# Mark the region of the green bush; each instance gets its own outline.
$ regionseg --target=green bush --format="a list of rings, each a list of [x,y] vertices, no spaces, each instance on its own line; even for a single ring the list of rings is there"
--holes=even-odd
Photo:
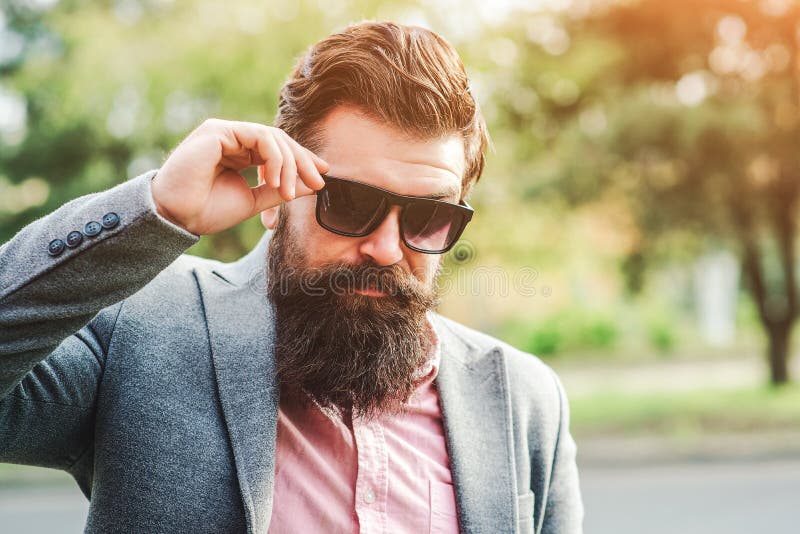
[[[611,319],[598,315],[583,318],[579,325],[579,330],[580,346],[577,348],[592,349],[605,349],[612,348],[617,342],[619,335],[619,331],[616,325]]]
[[[563,335],[554,322],[550,324],[545,324],[533,330],[530,334],[527,344],[524,348],[526,351],[542,357],[551,356],[559,352],[563,345],[564,339]]]
[[[542,357],[554,356],[566,352],[591,351],[609,349],[615,346],[619,339],[619,327],[613,319],[599,312],[589,312],[580,308],[569,308],[542,319],[523,320],[516,318],[502,326],[499,333],[500,337],[523,350]]]
[[[664,355],[672,352],[676,344],[676,336],[673,326],[664,321],[655,321],[647,324],[647,333],[649,344],[661,354]]]

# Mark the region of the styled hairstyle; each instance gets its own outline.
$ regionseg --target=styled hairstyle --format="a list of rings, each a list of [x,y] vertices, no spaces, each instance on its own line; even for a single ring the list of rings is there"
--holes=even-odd
[[[278,110],[274,125],[282,129],[300,143],[312,150],[320,150],[321,136],[316,126],[331,110],[340,105],[351,105],[372,118],[384,122],[413,137],[430,140],[458,133],[463,139],[466,165],[462,183],[462,198],[466,197],[473,184],[479,179],[485,164],[485,153],[489,140],[485,123],[479,107],[471,93],[465,69],[455,49],[439,35],[422,27],[368,21],[349,26],[311,46],[298,61],[291,76],[281,89]]]

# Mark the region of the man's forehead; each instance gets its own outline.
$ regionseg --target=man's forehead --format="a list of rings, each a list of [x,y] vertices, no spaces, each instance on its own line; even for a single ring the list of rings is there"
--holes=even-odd
[[[402,168],[396,162],[391,164],[381,165],[377,168],[373,165],[331,165],[330,175],[374,185],[402,195],[415,196],[456,201],[460,194],[460,183],[456,176],[449,172],[437,172],[423,166]]]
[[[342,108],[333,111],[325,118],[320,126],[323,141],[320,154],[330,165],[330,174],[369,183],[403,194],[418,196],[440,195],[458,198],[461,190],[461,183],[465,165],[463,142],[458,134],[435,139],[414,139],[406,133],[376,121],[357,111]]]

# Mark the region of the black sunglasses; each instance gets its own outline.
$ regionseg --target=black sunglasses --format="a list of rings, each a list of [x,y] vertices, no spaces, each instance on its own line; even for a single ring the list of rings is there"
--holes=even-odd
[[[458,204],[432,199],[402,195],[364,183],[322,174],[325,186],[316,192],[316,219],[322,227],[338,235],[353,237],[363,237],[375,230],[383,221],[393,205],[398,205],[402,208],[399,221],[402,239],[407,247],[418,252],[433,254],[445,253],[455,244],[474,213],[473,209],[463,200]]]

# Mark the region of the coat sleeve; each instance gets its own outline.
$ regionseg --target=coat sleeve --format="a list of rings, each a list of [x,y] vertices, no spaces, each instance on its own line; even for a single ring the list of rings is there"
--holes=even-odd
[[[577,447],[569,429],[570,414],[568,400],[563,386],[555,373],[551,370],[554,379],[559,393],[560,413],[559,427],[550,479],[550,483],[541,530],[541,534],[579,534],[583,532],[584,510],[580,490],[578,470],[576,459]]]
[[[95,399],[105,363],[105,357],[123,301],[145,285],[200,238],[166,220],[157,213],[152,199],[151,184],[154,170],[103,192],[87,195],[69,202],[50,214],[26,226],[0,248],[0,461],[69,469],[79,464],[90,449]]]

